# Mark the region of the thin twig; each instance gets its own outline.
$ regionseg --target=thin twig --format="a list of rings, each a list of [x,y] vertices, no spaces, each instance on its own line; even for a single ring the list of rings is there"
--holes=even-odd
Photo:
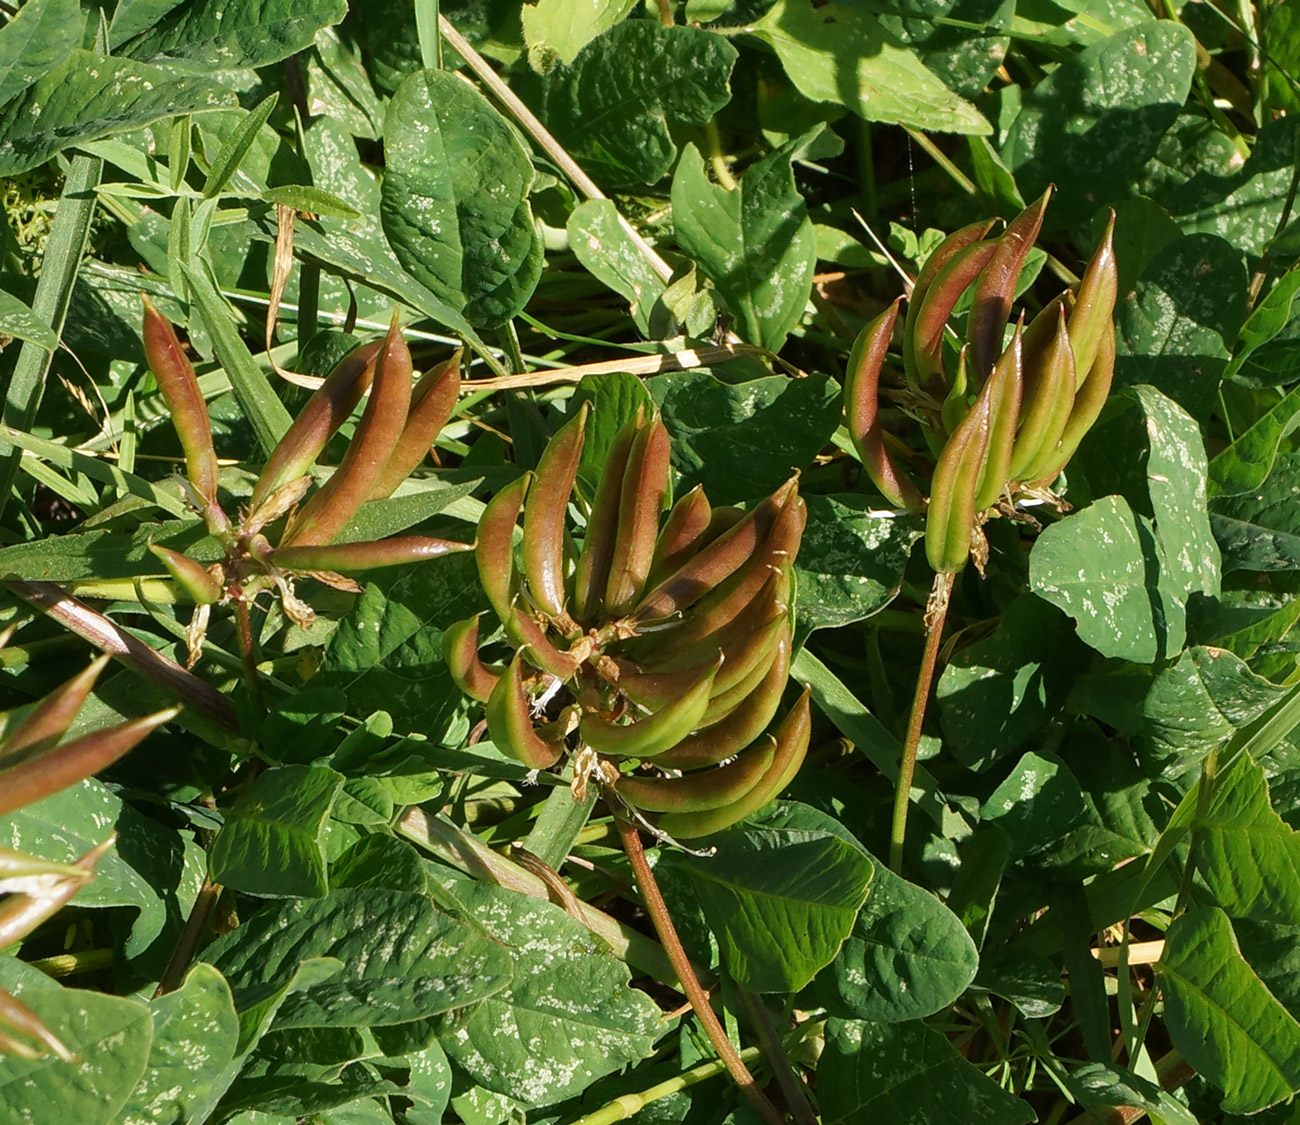
[[[234,734],[241,733],[236,713],[223,695],[169,658],[123,630],[110,620],[50,583],[10,579],[5,584],[14,592],[33,604],[68,629],[139,674],[172,692],[187,705]]]
[[[896,787],[891,830],[889,867],[895,874],[901,871],[903,846],[910,803],[910,793],[923,722],[936,666],[943,628],[951,596],[954,575],[940,572],[935,577],[925,613],[926,642],[913,698]]]
[[[636,826],[616,815],[615,823],[641,893],[643,903],[668,956],[672,962],[693,1009],[715,1049],[742,1093],[760,1116],[771,1125],[783,1125],[783,1118],[759,1087],[745,1063],[728,1037],[704,990],[696,978],[649,864]]]
[[[188,917],[183,930],[153,995],[154,1000],[173,991],[179,987],[198,950],[209,919],[222,891],[222,886],[212,881],[210,875],[205,878]]]
[[[739,358],[744,355],[764,355],[764,350],[747,345],[726,345],[693,349],[660,355],[638,356],[491,379],[469,380],[463,384],[463,390],[477,392],[578,383],[588,376],[623,373],[644,377],[669,372],[694,369]]]
[[[442,36],[461,56],[476,76],[492,93],[536,143],[584,196],[593,201],[608,198],[550,133],[540,121],[501,79],[487,62],[456,30],[446,17],[439,14],[439,29]],[[652,268],[663,281],[667,282],[672,276],[672,268],[623,216],[616,211],[620,225]]]
[[[740,988],[739,992],[753,1026],[759,1037],[762,1050],[767,1056],[788,1107],[797,1125],[818,1125],[816,1114],[809,1103],[805,1086],[796,1073],[774,1024],[770,1014],[761,997],[747,989]]]

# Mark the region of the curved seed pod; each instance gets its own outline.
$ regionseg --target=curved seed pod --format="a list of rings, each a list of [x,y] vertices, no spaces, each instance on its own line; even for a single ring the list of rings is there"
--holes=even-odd
[[[765,540],[781,510],[798,494],[798,477],[787,482],[735,525],[691,558],[675,573],[662,581],[642,599],[635,612],[635,619],[641,623],[663,618],[687,608],[745,564]]]
[[[1009,345],[997,362],[989,379],[990,409],[989,440],[975,499],[975,510],[982,513],[993,505],[1011,480],[1010,469],[1020,416],[1023,384],[1022,316]]]
[[[1022,348],[1025,377],[1024,397],[1032,397],[1034,382],[1041,367],[1043,357],[1056,338],[1061,310],[1068,316],[1074,306],[1075,297],[1072,290],[1068,289],[1047,303],[1030,322],[1024,331]]]
[[[898,473],[884,445],[879,418],[879,387],[880,375],[898,316],[900,297],[861,331],[852,349],[845,374],[844,397],[847,428],[864,469],[881,493],[893,506],[919,510],[922,506],[920,495],[908,479]]]
[[[589,623],[601,615],[618,528],[623,478],[634,438],[644,424],[644,417],[639,411],[637,416],[620,427],[610,447],[590,513],[574,576],[573,615],[580,621]]]
[[[958,250],[936,275],[923,300],[917,303],[914,317],[910,307],[907,330],[917,382],[924,382],[934,376],[946,379],[943,357],[944,334],[953,309],[961,297],[983,272],[992,259],[998,246],[998,242],[977,242]]]
[[[759,737],[774,717],[788,679],[791,642],[788,628],[779,639],[774,660],[761,680],[725,717],[696,731],[671,750],[657,756],[655,764],[663,768],[685,770],[700,769],[720,762],[743,750]]]
[[[755,677],[761,678],[770,666],[781,638],[788,629],[787,613],[782,605],[772,619],[721,649],[725,664],[714,681],[713,696],[719,697]]]
[[[337,365],[308,401],[268,458],[249,501],[249,511],[254,514],[278,488],[307,474],[330,438],[350,415],[371,383],[383,341],[374,341],[354,347]]]
[[[526,649],[531,663],[559,679],[567,681],[577,673],[578,662],[573,656],[556,648],[546,636],[544,630],[515,602],[503,622],[507,637],[517,646]]]
[[[968,356],[968,349],[963,348],[959,356],[957,368],[952,384],[941,408],[941,421],[945,435],[952,433],[970,408],[971,404],[968,392],[969,385]]]
[[[652,564],[661,511],[667,490],[670,448],[669,436],[656,410],[647,425],[637,435],[630,450],[622,484],[615,542],[605,595],[606,614],[621,615],[627,612],[642,592]]]
[[[1013,219],[995,245],[997,250],[976,282],[967,327],[972,369],[977,377],[983,379],[991,370],[999,351],[1021,271],[1039,233],[1052,190],[1050,186],[1042,196]]]
[[[677,745],[698,725],[706,709],[719,664],[715,663],[700,676],[692,686],[668,705],[649,715],[624,725],[591,713],[584,713],[580,721],[580,736],[596,752],[616,756],[650,758]]]
[[[77,859],[74,864],[84,873],[80,878],[70,878],[39,894],[14,894],[7,897],[0,903],[0,948],[8,947],[29,933],[60,910],[91,878],[98,862],[114,845],[116,838],[116,833]]]
[[[401,435],[410,405],[412,366],[410,353],[398,329],[397,319],[395,314],[378,360],[369,401],[340,464],[332,476],[301,508],[282,541],[283,545],[314,545],[331,542],[347,525],[369,496]]]
[[[1033,479],[1055,459],[1058,443],[1068,421],[1075,398],[1076,371],[1063,307],[1059,313],[1056,337],[1043,356],[1036,379],[1032,398],[1025,412],[1008,471],[1011,480]]]
[[[702,727],[714,725],[733,715],[740,708],[748,705],[749,698],[763,681],[779,658],[782,646],[789,644],[789,621],[783,618],[774,622],[774,639],[770,640],[766,648],[759,651],[749,670],[728,689],[712,695],[701,723]]]
[[[33,803],[104,769],[132,749],[156,728],[179,714],[181,707],[173,708],[83,736],[67,744],[0,771],[0,815]]]
[[[697,545],[700,550],[715,541],[742,521],[749,514],[746,510],[737,506],[724,506],[712,509],[708,525],[705,531],[700,537]]]
[[[740,799],[721,808],[703,812],[667,814],[658,820],[659,829],[676,839],[691,839],[720,831],[748,817],[776,798],[791,782],[801,766],[808,750],[811,732],[810,692],[806,689],[776,731],[773,761],[761,780]]]
[[[564,611],[566,602],[564,566],[564,553],[567,507],[577,474],[585,439],[585,429],[590,410],[589,403],[583,403],[576,416],[557,431],[542,453],[526,502],[522,552],[523,571],[530,596],[536,605],[547,614],[555,617]]]
[[[647,812],[683,813],[713,810],[740,800],[764,778],[774,759],[774,746],[769,745],[754,748],[727,765],[675,778],[621,777],[615,786],[615,791],[632,806]]]
[[[475,552],[480,582],[490,604],[503,624],[513,615],[513,537],[516,523],[531,483],[531,473],[526,473],[500,490],[487,503],[479,519]]]
[[[38,702],[35,708],[19,727],[0,741],[0,763],[8,756],[53,745],[66,731],[88,697],[98,677],[111,658],[105,654],[96,658],[84,669]]]
[[[460,365],[462,350],[458,348],[451,356],[422,376],[413,390],[406,424],[387,464],[372,489],[369,499],[381,499],[390,496],[424,460],[455,408],[461,388]]]
[[[701,485],[697,485],[675,503],[659,535],[647,582],[654,582],[677,569],[702,545],[701,541],[711,523],[712,509]]]
[[[959,251],[984,239],[998,220],[994,219],[979,221],[959,229],[948,236],[931,252],[918,274],[908,298],[908,310],[904,328],[902,352],[906,377],[909,385],[915,387],[919,380],[911,347],[914,334],[913,329],[916,314],[926,297],[937,275]]]
[[[707,660],[682,668],[670,671],[642,672],[637,665],[625,661],[620,663],[620,667],[630,669],[619,677],[617,687],[632,702],[653,712],[680,698],[683,692],[696,684],[700,677],[717,666],[717,654],[711,654]]]
[[[170,575],[184,593],[197,605],[210,605],[219,601],[223,593],[222,586],[203,565],[183,554],[150,542],[147,547],[163,564]]]
[[[669,671],[702,661],[741,644],[754,630],[763,628],[787,612],[790,592],[790,570],[786,567],[769,570],[760,591],[741,610],[713,631],[697,636],[692,628],[695,622],[689,618],[676,628],[665,631],[662,639],[647,658],[659,670]]]
[[[1102,240],[1088,264],[1079,285],[1076,303],[1069,320],[1069,334],[1080,382],[1086,380],[1102,344],[1102,337],[1107,325],[1112,324],[1118,289],[1117,266],[1113,244],[1115,214],[1112,209]]]
[[[451,626],[443,633],[443,654],[450,676],[463,693],[480,702],[486,703],[501,677],[501,671],[491,669],[482,663],[478,654],[479,614]]]
[[[1096,358],[1082,388],[1076,396],[1073,407],[1050,467],[1028,483],[1050,483],[1062,470],[1077,450],[1080,443],[1100,415],[1109,394],[1113,379],[1115,360],[1115,330],[1113,323],[1103,330]]]
[[[535,730],[528,701],[524,691],[522,652],[516,652],[511,662],[499,678],[486,701],[485,712],[489,733],[493,741],[498,747],[514,756],[531,769],[547,769],[558,761],[564,749],[561,741],[544,739]]]
[[[991,406],[989,387],[987,382],[975,404],[945,444],[933,474],[925,537],[926,553],[931,566],[939,573],[954,573],[963,568],[969,558],[971,533],[976,519],[975,497],[988,444]]]
[[[146,297],[144,303],[143,341],[147,362],[154,374],[170,412],[172,423],[180,440],[186,461],[187,477],[205,504],[215,506],[217,495],[218,466],[207,407],[192,367],[181,346],[172,325]]]
[[[281,569],[299,571],[331,571],[345,574],[438,558],[447,554],[475,550],[475,545],[416,535],[391,537],[383,540],[340,544],[283,547],[271,552],[270,561]]]
[[[74,1062],[77,1058],[45,1025],[34,1011],[0,988],[0,1026],[30,1041],[38,1043],[65,1062]],[[7,1034],[0,1032],[0,1055],[7,1053],[33,1058],[39,1057],[42,1052],[31,1048]],[[78,888],[86,881],[84,875],[79,871]]]

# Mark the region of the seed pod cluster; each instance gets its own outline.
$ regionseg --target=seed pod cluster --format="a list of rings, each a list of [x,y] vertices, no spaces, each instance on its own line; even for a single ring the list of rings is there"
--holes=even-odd
[[[423,460],[454,408],[460,388],[459,352],[415,382],[411,355],[394,321],[384,341],[359,345],[346,355],[314,393],[266,461],[245,510],[233,521],[220,504],[217,486],[217,462],[207,410],[195,375],[170,323],[146,301],[144,327],[145,355],[168,405],[185,454],[187,491],[211,532],[226,548],[225,560],[209,568],[165,547],[150,545],[181,593],[201,608],[194,620],[201,634],[207,606],[224,599],[239,599],[272,587],[278,588],[289,616],[306,625],[312,611],[292,594],[292,575],[307,574],[347,590],[356,586],[346,575],[472,549],[472,545],[415,535],[340,544],[335,542],[366,501],[388,497]],[[368,391],[370,396],[341,462],[325,483],[312,492],[311,466]],[[263,531],[282,520],[286,521],[274,546]],[[198,655],[198,638],[191,637],[191,661]]]
[[[765,739],[787,683],[791,653],[790,601],[793,567],[807,515],[794,478],[750,510],[713,508],[699,487],[682,496],[663,517],[669,470],[669,436],[657,414],[640,413],[615,436],[577,548],[567,524],[590,412],[585,403],[550,441],[534,473],[524,475],[489,500],[480,522],[476,552],[481,583],[514,654],[502,666],[481,660],[479,618],[456,624],[443,635],[449,671],[466,694],[484,703],[492,741],[535,770],[552,767],[569,751],[584,750],[618,801],[658,816],[661,830],[681,839],[703,836],[733,824],[773,799],[796,773],[808,748],[810,721],[807,693]],[[517,563],[514,543],[520,514],[524,520]]]
[[[890,454],[880,416],[880,376],[900,312],[897,301],[863,329],[852,351],[844,384],[847,426],[864,468],[882,494],[895,506],[926,512],[926,557],[937,572],[951,574],[963,568],[982,543],[981,525],[999,503],[1021,494],[1042,495],[1061,472],[1100,413],[1112,384],[1115,356],[1114,310],[1118,284],[1113,242],[1113,216],[1080,281],[1049,303],[1026,327],[1021,317],[1005,341],[1017,281],[1041,228],[1051,189],[1010,222],[997,238],[988,238],[992,223],[977,223],[954,232],[932,252],[914,283],[903,327],[901,351],[909,398],[915,405],[928,443],[938,453],[927,501]],[[959,350],[948,343],[954,309],[969,295],[964,344]]]

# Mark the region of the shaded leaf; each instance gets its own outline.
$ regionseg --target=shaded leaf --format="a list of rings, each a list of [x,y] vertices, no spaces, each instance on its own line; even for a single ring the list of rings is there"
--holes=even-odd
[[[73,49],[80,46],[84,32],[84,20],[77,0],[30,0],[15,13],[0,31],[0,106],[59,65]]]
[[[1246,430],[1240,434],[1210,462],[1209,490],[1213,497],[1232,497],[1257,490],[1270,475],[1282,441],[1300,425],[1300,387],[1296,387],[1283,396],[1272,408]]]
[[[1102,1117],[1117,1107],[1136,1107],[1146,1110],[1168,1125],[1198,1125],[1196,1117],[1176,1099],[1153,1082],[1113,1064],[1091,1063],[1079,1068],[1065,1077],[1065,1084],[1079,1101]]]
[[[1009,775],[986,800],[981,810],[981,820],[996,823],[1011,840],[1013,854],[1028,855],[1050,845],[1086,818],[1088,811],[1078,782],[1058,756],[1049,752],[1041,754],[1030,751],[1022,756]]]
[[[1210,522],[1223,554],[1225,572],[1235,570],[1258,571],[1262,572],[1300,570],[1300,507],[1295,502],[1296,488],[1300,483],[1300,454],[1279,452],[1267,478],[1254,489],[1231,496],[1216,497],[1211,504]]]
[[[567,225],[570,246],[580,263],[600,281],[629,301],[631,314],[641,334],[649,335],[650,312],[664,289],[664,284],[620,223],[617,209],[610,200],[584,200],[570,214]]]

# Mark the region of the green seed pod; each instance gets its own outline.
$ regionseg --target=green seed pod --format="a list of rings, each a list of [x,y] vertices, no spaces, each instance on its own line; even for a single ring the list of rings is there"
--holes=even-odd
[[[676,699],[652,714],[625,724],[588,712],[582,715],[579,728],[582,739],[596,752],[615,756],[649,758],[672,748],[685,739],[699,723],[707,707],[714,680],[720,665],[716,662]]]
[[[1039,233],[1052,190],[1050,186],[1040,198],[1009,223],[1003,234],[995,244],[997,250],[975,283],[967,328],[971,367],[976,378],[985,379],[1000,351],[1004,332],[1022,269]]]
[[[748,705],[751,695],[763,681],[779,658],[782,647],[790,645],[790,624],[787,616],[777,618],[763,630],[765,645],[759,649],[744,674],[725,690],[719,691],[715,689],[701,723],[701,727],[714,725],[733,715],[737,710]]]
[[[307,474],[330,438],[350,415],[371,383],[382,342],[374,341],[354,347],[337,365],[308,401],[294,422],[273,450],[264,467],[249,502],[249,513],[256,513],[278,488]]]
[[[533,482],[529,488],[525,512],[522,553],[523,570],[529,594],[536,605],[548,615],[557,616],[564,611],[566,604],[564,556],[567,508],[576,478],[585,440],[585,430],[590,411],[589,404],[583,403],[575,417],[565,424],[549,441],[539,461]]]
[[[898,473],[885,447],[879,417],[879,388],[880,376],[898,316],[900,297],[861,331],[852,349],[845,374],[844,397],[847,428],[864,469],[881,493],[894,506],[919,511],[923,506],[919,493],[907,478]]]
[[[163,564],[179,588],[197,605],[210,605],[220,600],[223,594],[222,585],[203,565],[183,554],[149,542],[148,548]]]
[[[658,820],[659,829],[676,839],[691,839],[715,833],[735,824],[756,812],[772,801],[790,784],[806,757],[811,734],[810,692],[806,689],[776,731],[773,759],[762,779],[739,799],[721,808],[703,812],[667,814]]]
[[[443,557],[447,554],[475,550],[475,545],[416,535],[391,537],[384,540],[313,546],[293,546],[280,548],[271,552],[270,561],[280,569],[301,572],[320,571],[347,574]]]
[[[1080,443],[1099,416],[1106,402],[1112,384],[1115,364],[1115,329],[1112,323],[1103,330],[1096,357],[1087,378],[1076,395],[1071,413],[1057,448],[1055,460],[1038,478],[1027,483],[1049,484],[1061,472],[1077,450]]]
[[[483,664],[478,655],[479,614],[449,627],[443,634],[443,655],[452,679],[465,694],[480,702],[487,702],[501,677],[501,670],[494,670]]]
[[[1012,480],[1035,479],[1056,460],[1058,444],[1068,422],[1075,398],[1076,369],[1063,306],[1058,313],[1057,333],[1054,340],[1044,353],[1034,380],[1034,391],[1024,415],[1011,460],[1009,473]]]
[[[562,652],[552,644],[540,626],[520,608],[516,599],[503,623],[507,637],[515,645],[527,650],[529,660],[535,666],[561,680],[569,680],[577,673],[578,661],[567,652]]]
[[[479,520],[477,532],[476,560],[480,582],[490,604],[503,624],[512,616],[514,589],[513,540],[516,523],[531,483],[532,473],[525,472],[522,476],[499,490],[486,504]]]
[[[670,445],[668,433],[655,410],[647,424],[637,435],[630,449],[621,490],[618,521],[605,596],[605,613],[616,616],[626,613],[643,591],[653,560],[661,512],[668,485]]]
[[[1112,211],[1102,240],[1088,264],[1079,284],[1077,298],[1069,320],[1069,335],[1081,386],[1088,376],[1102,343],[1102,337],[1108,325],[1113,325],[1113,315],[1118,293],[1118,275],[1113,243],[1115,215]]]
[[[989,439],[991,404],[990,383],[986,384],[976,402],[945,444],[933,475],[925,538],[927,558],[934,569],[941,573],[955,573],[964,567],[969,557],[971,536],[976,518],[975,500]]]
[[[975,498],[975,510],[983,513],[996,502],[1011,480],[1010,469],[1021,409],[1022,391],[1024,381],[1022,340],[1023,315],[1016,328],[1011,342],[997,362],[989,379],[990,416],[988,445]]]
[[[378,359],[369,401],[340,464],[332,476],[301,508],[282,541],[283,545],[309,546],[332,542],[346,527],[366,500],[387,464],[404,428],[410,404],[412,368],[410,353],[399,331],[396,313]]]
[[[954,431],[971,407],[968,362],[968,349],[963,349],[960,354],[956,372],[950,389],[942,406],[941,417],[944,433],[949,434]]]
[[[500,749],[513,755],[531,769],[547,769],[558,761],[563,751],[563,742],[543,739],[535,729],[527,698],[524,691],[522,653],[518,651],[492,690],[486,703],[485,712],[489,733],[493,741]]]
[[[389,497],[424,460],[455,409],[461,386],[460,370],[461,350],[457,349],[452,356],[425,374],[414,388],[406,424],[386,466],[373,487],[369,498],[373,500]]]
[[[619,779],[614,790],[632,806],[647,812],[676,813],[704,812],[732,804],[742,798],[760,782],[771,767],[775,753],[772,744],[754,748],[727,765],[692,773],[677,778],[624,776]]]
[[[920,381],[912,346],[915,335],[915,323],[916,317],[940,271],[961,251],[971,245],[983,241],[997,220],[985,220],[971,224],[952,233],[931,252],[919,273],[908,297],[908,310],[904,328],[903,353],[905,373],[909,385],[916,389]]]

